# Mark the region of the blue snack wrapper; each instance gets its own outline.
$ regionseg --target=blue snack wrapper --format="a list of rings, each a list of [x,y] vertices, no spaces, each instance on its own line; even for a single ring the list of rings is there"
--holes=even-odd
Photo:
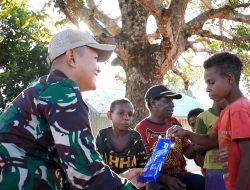
[[[171,147],[171,143],[170,139],[162,138],[160,137],[153,152],[145,167],[147,170],[141,174],[140,175],[138,181],[143,182],[155,182],[160,173],[162,166],[164,163],[164,159],[165,157],[168,153]]]

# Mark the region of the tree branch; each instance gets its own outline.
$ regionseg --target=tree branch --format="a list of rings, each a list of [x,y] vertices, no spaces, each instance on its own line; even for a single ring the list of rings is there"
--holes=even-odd
[[[223,28],[224,30],[223,23],[223,19],[219,19],[219,30],[222,37],[223,35]],[[222,42],[222,49],[225,50],[225,44],[226,43]]]
[[[159,30],[156,30],[154,33],[146,35],[148,36],[148,40],[150,44],[154,44],[156,40],[161,40],[162,38],[160,33]]]
[[[233,37],[233,38],[237,38],[241,36],[237,34],[236,34],[231,31],[230,31],[225,28],[223,28],[223,31],[227,33]]]
[[[137,0],[137,2],[138,2],[147,10],[153,15],[156,16],[156,17],[161,15],[161,10],[162,12],[163,7],[161,3],[161,1],[157,0]]]
[[[187,34],[191,35],[196,34],[196,32],[201,30],[203,26],[203,25],[207,20],[217,18],[221,19],[225,19],[234,21],[246,23],[250,23],[250,15],[244,15],[235,11],[235,9],[240,8],[245,8],[250,7],[250,3],[244,3],[246,4],[231,5],[227,5],[223,7],[216,9],[211,9],[207,11],[202,13],[198,16],[190,21],[186,24],[186,30]]]
[[[80,28],[79,24],[76,18],[75,19],[73,15],[71,15],[71,14],[67,7],[66,3],[62,0],[56,0],[56,4],[64,14],[69,21],[76,26],[78,27],[76,28]]]
[[[210,43],[211,43],[209,38],[199,38],[191,41],[187,41],[192,44],[205,42]]]
[[[98,20],[102,22],[105,26],[107,30],[112,36],[116,36],[117,35],[121,32],[121,28],[117,25],[116,20],[118,19],[113,19],[108,16],[102,11],[98,9],[94,1],[92,0],[86,0],[88,6],[91,10],[94,17]]]
[[[192,41],[188,41],[187,43],[187,47],[192,49],[195,52],[204,52],[210,53],[212,54],[217,52],[215,51],[206,47],[208,46],[203,43],[205,42],[207,44],[211,44],[211,39],[204,37],[203,38],[199,37],[199,38]],[[203,48],[199,48],[195,47],[195,43],[196,45],[197,43],[202,44]],[[183,58],[185,59],[184,56]]]
[[[182,27],[185,23],[185,12],[187,7],[188,1],[189,0],[172,0],[170,6],[169,5],[169,10],[172,10],[171,27],[176,30],[177,29],[179,30],[173,32],[174,39],[176,42],[179,37],[180,32],[182,31]]]
[[[104,33],[105,33],[105,36],[110,37],[112,37],[111,36],[105,28],[101,26],[98,22],[93,16],[92,12],[89,9],[79,2],[79,0],[57,0],[57,2],[61,2],[59,3],[60,11],[61,9],[64,13],[66,11],[68,12],[71,17],[73,14],[71,14],[69,13],[74,13],[74,14],[75,15],[79,15],[80,19],[86,23],[86,24],[94,34],[95,36],[99,36]],[[65,6],[60,6],[60,4],[62,2],[63,2]],[[65,11],[63,11],[64,9]]]
[[[212,54],[217,52],[212,50],[211,49],[205,48],[198,48],[193,45],[195,44],[189,43],[189,47],[195,52],[206,52]]]
[[[189,85],[189,81],[187,77],[187,75],[186,75],[180,71],[174,66],[173,65],[171,69],[173,72],[174,73],[182,78],[183,82],[184,82],[184,86],[185,90],[187,90]]]
[[[205,4],[206,7],[210,9],[212,9],[212,7],[211,3],[207,0],[201,0],[202,3]]]
[[[220,34],[223,35],[224,28],[223,25],[223,19],[219,19],[219,24]],[[211,3],[207,0],[201,0],[205,5],[207,8],[212,9],[213,7]],[[223,49],[225,49],[225,46],[223,42]]]
[[[250,37],[248,36],[244,36],[236,37],[231,39],[225,36],[213,34],[212,32],[205,30],[200,30],[199,32],[198,30],[198,35],[203,36],[201,37],[206,37],[211,38],[217,40],[219,40],[223,42],[232,43],[236,43],[234,44],[239,45],[239,43],[244,42],[248,42],[250,41]]]
[[[122,66],[123,65],[122,60],[118,57],[117,57],[113,59],[111,63],[112,66]]]
[[[172,0],[169,7],[170,10],[174,10],[173,17],[178,18],[178,21],[181,17],[184,21],[184,16],[187,6],[187,5],[189,1],[187,0]]]
[[[97,36],[101,35],[101,33],[105,33],[108,37],[109,35],[105,28],[100,25],[97,20],[95,20],[91,11],[83,5],[78,2],[80,1],[77,1],[77,6],[75,7],[74,8],[75,11],[74,12],[78,13],[83,21],[90,29],[93,33]]]
[[[126,34],[127,37],[131,40],[132,44],[136,45],[145,46],[148,44],[147,34],[146,33],[146,29],[147,21],[149,14],[141,4],[134,0],[117,0],[119,1],[119,5],[122,17],[122,21],[123,35]]]

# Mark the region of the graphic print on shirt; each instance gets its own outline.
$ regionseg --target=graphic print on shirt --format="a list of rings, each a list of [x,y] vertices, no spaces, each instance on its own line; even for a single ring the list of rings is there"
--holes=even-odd
[[[226,147],[221,148],[219,152],[220,159],[222,166],[224,177],[228,177],[229,175],[229,167],[228,163],[229,155],[229,150],[228,146],[224,146]]]
[[[127,168],[131,168],[136,167],[137,164],[136,157],[135,155],[131,156],[127,156],[123,157],[119,156],[115,156],[111,154],[107,154],[106,152],[105,157],[105,163],[109,163],[107,164],[112,167],[112,166],[118,168],[122,169]]]
[[[169,153],[165,158],[165,166],[173,168],[173,169],[168,171],[168,174],[171,174],[176,175],[174,174],[179,173],[183,170],[180,167],[178,162],[175,161],[177,160],[181,160],[179,159],[183,157],[183,147],[181,139],[177,139],[173,138],[171,140],[174,146],[171,148]],[[156,132],[152,130],[147,128],[146,131],[146,137],[148,142],[153,141],[154,141],[153,139],[160,137],[158,136],[166,137],[166,133],[162,132]],[[155,141],[150,149],[150,153],[151,155],[157,143],[157,141]],[[165,170],[163,167],[163,171]]]

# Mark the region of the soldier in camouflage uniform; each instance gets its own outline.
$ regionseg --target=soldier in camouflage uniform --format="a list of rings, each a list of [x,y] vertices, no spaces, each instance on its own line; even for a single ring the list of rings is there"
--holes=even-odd
[[[40,78],[17,96],[0,117],[0,190],[16,189],[31,190],[78,189],[95,190],[132,189],[131,182],[121,176],[128,178],[139,187],[144,185],[137,181],[138,176],[142,169],[131,170],[119,176],[104,164],[100,155],[96,152],[88,117],[88,108],[82,99],[81,95],[81,91],[92,90],[96,88],[95,82],[97,74],[101,71],[97,65],[97,61],[101,62],[107,60],[116,46],[104,44],[98,44],[88,32],[82,32],[78,30],[67,29],[56,34],[51,41],[48,50],[48,61],[51,66],[51,72],[47,75]]]

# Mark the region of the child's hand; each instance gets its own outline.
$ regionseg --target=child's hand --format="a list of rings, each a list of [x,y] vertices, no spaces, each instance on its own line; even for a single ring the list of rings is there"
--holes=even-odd
[[[167,130],[166,134],[167,138],[176,137],[186,137],[187,133],[186,130],[185,130],[181,127],[179,125],[175,125],[173,126]]]
[[[144,168],[134,168],[130,169],[119,175],[122,177],[126,178],[131,181],[131,182],[135,187],[139,189],[140,188],[142,188],[146,186],[148,184],[146,183],[142,183],[138,181],[138,178],[141,173],[146,171],[146,169]]]

